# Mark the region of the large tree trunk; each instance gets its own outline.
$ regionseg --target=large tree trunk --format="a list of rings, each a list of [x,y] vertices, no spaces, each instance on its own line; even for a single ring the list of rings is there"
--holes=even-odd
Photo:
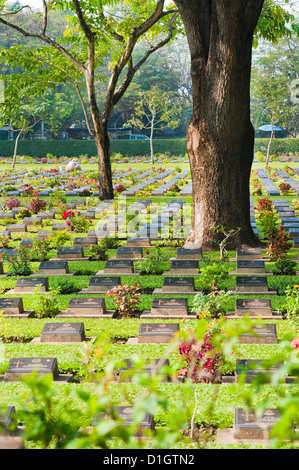
[[[114,198],[113,190],[110,154],[110,143],[107,129],[108,127],[108,120],[104,123],[98,107],[95,88],[94,57],[94,37],[90,38],[89,53],[89,68],[85,73],[86,84],[88,95],[89,106],[94,128],[92,132],[94,137],[97,150],[99,174],[99,198],[102,200]]]
[[[222,225],[228,230],[242,229],[232,240],[235,246],[247,245],[254,246],[260,244],[251,227],[249,204],[249,181],[254,152],[254,131],[250,121],[250,87],[251,57],[253,33],[263,5],[263,0],[175,0],[184,22],[191,55],[191,73],[193,89],[193,112],[187,133],[187,149],[190,161],[193,190],[193,214],[200,213],[194,206],[198,205],[202,208],[203,222],[201,226],[194,216],[193,221],[195,240],[202,239],[204,246],[207,238],[215,237],[211,227]]]
[[[113,199],[114,197],[112,179],[112,174],[110,156],[110,142],[106,126],[104,126],[100,134],[96,133],[95,136],[95,141],[97,149],[98,160],[99,176],[99,198],[102,200],[109,199]]]

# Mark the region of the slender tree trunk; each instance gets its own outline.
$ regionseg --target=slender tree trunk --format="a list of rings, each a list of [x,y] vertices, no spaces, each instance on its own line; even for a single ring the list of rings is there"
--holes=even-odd
[[[113,199],[114,197],[112,179],[112,174],[110,156],[110,142],[108,134],[107,127],[103,126],[102,132],[98,136],[96,133],[95,140],[97,151],[98,158],[99,178],[99,198],[102,200],[109,199]]]
[[[103,122],[97,103],[94,80],[93,65],[90,65],[91,71],[86,73],[86,82],[88,94],[89,105],[94,129],[93,134],[97,150],[99,174],[99,198],[102,200],[114,198],[113,190],[110,154],[110,143],[107,128],[109,124]],[[91,57],[92,53],[90,53]]]
[[[150,144],[151,160],[151,164],[154,164],[154,158],[153,145],[153,141],[154,125],[154,117],[153,115],[151,123],[150,140]]]
[[[12,165],[12,169],[15,169],[16,164],[16,160],[18,144],[19,139],[24,129],[24,127],[22,127],[22,128],[19,132],[16,138],[14,147],[14,151]]]
[[[266,163],[265,165],[266,171],[268,168],[270,152],[270,148],[273,137],[273,118],[271,121],[271,133],[267,149]]]
[[[249,183],[254,151],[254,131],[250,121],[250,89],[251,55],[253,34],[264,0],[233,0],[175,0],[184,22],[191,55],[191,74],[193,90],[193,111],[187,134],[187,149],[190,161],[193,190],[193,214],[203,213],[203,222],[201,226],[194,216],[193,225],[195,243],[199,237],[205,246],[206,239],[214,236],[212,227],[222,225],[228,230],[242,229],[232,240],[235,246],[249,245],[256,246],[259,242],[251,227],[250,220],[250,204]]]

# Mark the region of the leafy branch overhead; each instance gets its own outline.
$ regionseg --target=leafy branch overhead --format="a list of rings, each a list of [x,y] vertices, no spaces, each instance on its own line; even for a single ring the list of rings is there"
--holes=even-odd
[[[46,90],[48,86],[54,86],[61,84],[71,87],[75,90],[82,107],[89,132],[94,138],[97,148],[99,170],[100,196],[104,199],[113,197],[113,193],[109,147],[108,125],[113,109],[123,96],[137,71],[142,66],[149,56],[171,41],[181,27],[177,10],[172,6],[167,6],[165,0],[150,0],[146,2],[134,0],[118,1],[105,0],[101,1],[49,1],[43,0],[43,12],[35,12],[36,23],[33,28],[24,28],[18,21],[18,15],[7,10],[8,0],[0,0],[0,23],[18,32],[21,36],[36,40],[38,45],[31,48],[27,46],[23,47],[22,56],[18,46],[10,49],[8,58],[8,51],[2,49],[2,55],[15,69],[22,64],[24,72],[36,78],[36,82]],[[64,33],[56,38],[49,31],[51,14],[56,11],[68,12],[67,23]],[[135,62],[133,54],[140,41],[146,37],[148,46],[142,57]],[[98,79],[106,83],[106,91],[103,102],[99,103],[96,86]],[[108,61],[110,65],[110,77],[99,75],[99,67]]]

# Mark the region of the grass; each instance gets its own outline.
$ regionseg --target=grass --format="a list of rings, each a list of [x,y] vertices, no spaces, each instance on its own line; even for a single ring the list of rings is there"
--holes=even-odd
[[[126,339],[137,337],[140,323],[162,321],[132,318],[128,319],[88,319],[72,318],[68,320],[55,318],[51,319],[45,318],[16,319],[1,317],[0,322],[0,337],[3,342],[3,357],[0,356],[0,374],[5,373],[10,357],[57,357],[60,372],[83,375],[86,355],[86,343],[74,344],[46,344],[30,343],[33,339],[39,337],[45,323],[84,322],[86,336],[96,338],[109,338],[112,342],[104,349],[106,353],[97,364],[98,370],[102,370],[111,360],[116,371],[120,368],[123,360],[132,356],[139,356],[143,358],[168,358],[172,367],[178,371],[178,353],[176,349],[170,351],[167,344],[125,344]],[[155,412],[156,427],[163,427],[169,424],[176,414],[185,413],[190,417],[194,409],[194,391],[197,395],[198,405],[195,421],[201,426],[211,425],[216,428],[233,426],[234,408],[244,406],[250,385],[226,384],[195,384],[192,389],[180,383],[162,383],[157,387],[169,399],[170,407],[167,412],[159,407]],[[224,367],[225,374],[234,374],[236,358],[259,359],[268,359],[283,351],[280,343],[272,345],[258,344],[240,344],[233,346],[234,354]],[[69,262],[70,271],[77,271],[76,275],[71,277],[59,276],[49,278],[50,287],[56,287],[65,278],[78,290],[88,286],[90,276],[104,268],[105,261],[91,261],[89,262]],[[31,390],[22,382],[0,382],[0,405],[14,405],[18,410],[27,406]],[[109,393],[115,404],[131,404],[142,395],[145,387],[136,383],[121,384],[112,381],[109,385]],[[66,385],[55,383],[53,387],[58,396],[63,401],[67,390],[74,407],[84,410],[84,405],[77,395],[79,389],[95,394],[97,385],[81,379],[81,383],[71,383]],[[298,282],[297,276],[268,276],[268,286],[278,290],[278,296],[271,296],[273,310],[283,309],[286,300],[285,287]],[[265,399],[269,399],[269,406],[275,407],[279,400],[280,394],[288,389],[285,385],[274,386],[264,385],[255,396],[255,404],[259,404]],[[131,284],[138,281],[144,289],[154,289],[162,286],[163,276],[127,276],[121,275],[121,282]],[[293,321],[269,319],[266,323],[276,323],[278,340],[291,339],[299,333],[298,328]],[[225,444],[210,442],[206,447],[210,449],[251,448],[264,448],[262,444],[244,445]],[[0,279],[0,286],[3,290],[0,297],[7,297],[6,291],[14,287],[17,277],[7,276]],[[75,292],[70,294],[59,294],[57,301],[61,310],[66,310],[71,297],[89,297]],[[140,310],[150,310],[153,296],[149,294],[141,294]],[[200,269],[219,258],[219,252],[210,252],[199,263]],[[230,276],[219,284],[219,288],[228,289],[235,286],[235,276]],[[151,165],[142,163],[129,165],[112,165],[117,169],[129,167],[133,168],[148,169]],[[189,319],[185,322],[180,322],[180,329],[184,330],[195,325],[197,321]],[[22,296],[25,310],[31,308],[31,296],[26,294]],[[168,259],[176,254],[176,248],[161,248]],[[164,204],[170,200],[163,197],[150,197],[155,203]],[[11,247],[18,246],[23,235],[13,236]],[[195,279],[195,288],[200,289],[204,288],[199,274]],[[174,168],[178,163],[155,164],[164,168]],[[112,299],[106,298],[106,306],[109,310],[115,307]],[[286,163],[274,162],[270,165],[275,168],[283,168]],[[234,311],[236,296],[232,295],[229,308]],[[32,227],[24,237],[37,233],[38,227]],[[292,249],[289,254],[290,259],[297,257],[298,249]],[[36,168],[34,163],[23,166],[28,172]],[[132,203],[144,198],[140,197],[127,198],[127,203]],[[31,267],[34,272],[38,270],[39,262],[31,262]],[[237,325],[237,319],[228,319],[227,324],[233,326]],[[97,165],[83,164],[83,169],[95,169]],[[253,169],[264,168],[264,164],[254,162]],[[294,195],[274,197],[291,201]],[[165,260],[163,267],[166,272],[170,268],[170,262]],[[273,263],[266,262],[266,270],[273,270]],[[108,250],[109,258],[115,256],[117,250]],[[1,171],[10,170],[9,165],[1,164]],[[113,441],[112,447],[122,447],[121,442]],[[237,264],[232,262],[228,265],[230,270],[234,270]],[[189,296],[188,305],[191,310],[193,296]],[[290,167],[299,168],[299,163],[291,162]],[[189,164],[179,163],[182,169],[189,168]],[[32,443],[26,442],[26,448],[35,447]],[[57,250],[52,250],[48,256],[55,256]],[[163,295],[163,297],[185,297],[177,295]],[[257,295],[245,298],[269,298]],[[196,448],[200,444],[193,442],[190,448]],[[236,252],[230,251],[228,257],[234,257]],[[8,264],[4,263],[4,270],[8,272]],[[254,206],[257,201],[257,197],[252,197]],[[191,197],[186,197],[185,201],[191,203]],[[93,297],[106,297],[103,293]],[[177,323],[175,319],[164,322]],[[59,164],[46,167],[58,168]],[[97,222],[92,221],[91,230]],[[21,165],[17,165],[17,170],[22,169]],[[177,448],[185,446],[178,443]]]

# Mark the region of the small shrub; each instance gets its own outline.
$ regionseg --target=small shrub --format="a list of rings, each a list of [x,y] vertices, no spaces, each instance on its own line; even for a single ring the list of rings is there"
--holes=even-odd
[[[269,234],[277,230],[278,219],[278,215],[277,214],[273,212],[268,210],[265,210],[259,213],[258,219],[259,223],[261,226],[264,236],[269,238]]]
[[[269,211],[271,211],[273,208],[273,203],[270,199],[266,198],[260,198],[259,197],[257,206],[256,208],[258,212]]]
[[[75,285],[73,280],[63,278],[58,281],[58,285],[59,293],[62,294],[71,294],[77,292],[78,292],[78,288]]]
[[[117,311],[124,317],[130,317],[136,311],[137,307],[140,302],[140,296],[138,293],[139,287],[136,283],[132,285],[123,285],[117,286],[110,290],[106,293],[106,297],[112,297],[116,305]]]
[[[46,209],[47,205],[47,202],[37,197],[38,198],[32,199],[29,209],[33,214],[37,214],[37,213],[42,211]]]
[[[32,308],[34,311],[37,318],[53,317],[59,313],[60,309],[58,302],[59,288],[50,288],[49,292],[41,293],[40,294],[38,285],[34,290],[32,297]]]
[[[160,264],[167,259],[160,248],[158,248],[152,252],[148,251],[145,254],[144,260],[141,261],[136,264],[137,268],[141,270],[142,272],[146,272],[148,274],[160,274],[164,272],[164,267]]]
[[[273,273],[277,275],[292,275],[296,274],[296,262],[292,260],[287,260],[279,259],[275,264],[273,268]]]
[[[65,230],[60,231],[52,232],[49,238],[50,242],[50,247],[56,249],[59,247],[62,247],[66,245],[66,243],[72,240],[72,235]]]
[[[18,212],[17,217],[17,218],[22,219],[24,219],[26,217],[31,217],[32,214],[31,213],[29,209],[25,208],[23,209],[22,209]]]
[[[228,279],[229,277],[228,272],[229,268],[224,265],[213,263],[214,264],[202,268],[200,278],[201,288],[208,291],[214,289],[218,288],[220,282]]]
[[[287,256],[287,252],[292,248],[290,247],[288,235],[284,232],[282,228],[278,229],[274,229],[268,233],[267,254],[271,261],[277,261],[283,259]]]
[[[33,260],[45,261],[45,260],[49,259],[50,255],[49,252],[51,248],[51,243],[49,239],[41,240],[38,239],[34,240],[32,245],[31,254]]]
[[[106,253],[106,248],[100,242],[98,245],[94,245],[90,247],[90,249],[91,255],[93,260],[100,261],[104,261],[108,259],[108,255]]]
[[[208,319],[215,318],[225,315],[230,304],[231,299],[231,295],[222,290],[221,291],[215,290],[208,295],[202,294],[197,294],[194,298],[192,304],[192,308],[196,313],[198,318],[203,318]]]
[[[180,369],[179,374],[185,378],[189,378],[193,383],[210,383],[214,381],[218,370],[219,370],[223,360],[221,352],[216,349],[212,342],[214,335],[220,331],[220,325],[219,320],[213,320],[208,326],[202,340],[193,332],[190,335],[190,339],[184,340],[179,344],[178,352],[182,362],[183,367]]]
[[[290,319],[294,317],[298,317],[299,313],[299,286],[297,285],[293,285],[295,286],[289,287],[287,288],[286,293],[287,294],[286,301],[286,305],[287,318]]]
[[[18,208],[21,204],[19,199],[12,197],[11,197],[6,200],[5,199],[5,204],[9,210],[12,210],[14,208]]]
[[[0,247],[3,248],[9,248],[10,242],[10,240],[8,236],[0,235]]]
[[[285,194],[286,193],[287,193],[292,189],[289,183],[282,182],[279,186],[280,191]]]
[[[26,276],[31,274],[32,272],[29,264],[30,260],[30,253],[25,247],[21,247],[17,250],[17,254],[14,256],[9,256],[7,253],[3,253],[0,255],[0,259],[6,261],[10,264],[10,271],[11,275],[16,276]]]

